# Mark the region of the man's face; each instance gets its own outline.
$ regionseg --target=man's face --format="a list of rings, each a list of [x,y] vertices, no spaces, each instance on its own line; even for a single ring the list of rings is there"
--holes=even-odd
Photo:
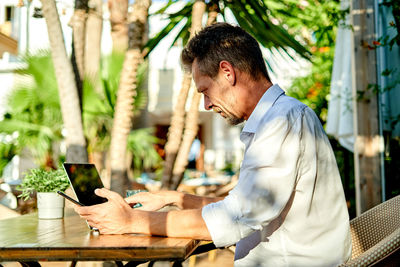
[[[198,92],[204,94],[204,106],[207,111],[213,109],[213,111],[220,114],[224,118],[232,125],[237,125],[245,120],[241,117],[238,109],[239,105],[238,101],[240,101],[236,96],[234,88],[224,76],[221,70],[217,76],[213,79],[208,76],[201,73],[195,60],[192,65],[192,71],[193,79],[197,88]]]

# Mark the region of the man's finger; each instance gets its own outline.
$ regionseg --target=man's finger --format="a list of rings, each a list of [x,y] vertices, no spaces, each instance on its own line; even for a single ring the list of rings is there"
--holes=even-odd
[[[122,197],[117,193],[112,191],[111,191],[105,188],[95,189],[95,194],[101,197],[105,198],[109,200],[115,200]]]
[[[140,194],[142,193],[137,193],[139,194],[136,194],[132,196],[126,197],[125,200],[126,202],[131,203],[135,203],[142,202],[146,201],[147,197],[143,195]]]
[[[75,212],[76,212],[80,215],[89,215],[93,213],[92,211],[92,207],[86,206],[80,206],[76,205],[74,208]]]

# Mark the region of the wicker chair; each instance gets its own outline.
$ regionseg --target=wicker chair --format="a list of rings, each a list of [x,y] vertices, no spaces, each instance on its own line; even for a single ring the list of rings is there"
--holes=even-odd
[[[400,266],[400,195],[399,195],[367,211],[350,221],[352,241],[353,246],[351,259],[346,263],[340,266]]]

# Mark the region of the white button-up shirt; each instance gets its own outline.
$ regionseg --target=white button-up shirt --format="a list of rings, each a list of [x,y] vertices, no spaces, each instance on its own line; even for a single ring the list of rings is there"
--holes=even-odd
[[[203,207],[202,216],[205,221],[213,241],[218,248],[236,244],[235,259],[235,266],[335,266],[349,259],[351,252],[351,242],[348,213],[340,177],[334,155],[328,139],[317,116],[310,108],[293,98],[287,96],[277,84],[268,89],[259,102],[246,123],[240,137],[245,146],[244,158],[240,170],[238,183],[224,200]]]

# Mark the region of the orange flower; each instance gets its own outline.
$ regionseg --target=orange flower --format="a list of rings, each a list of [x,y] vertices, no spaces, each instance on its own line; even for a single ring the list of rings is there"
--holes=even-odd
[[[326,46],[325,47],[321,47],[319,48],[319,52],[324,53],[330,51],[330,47]]]

